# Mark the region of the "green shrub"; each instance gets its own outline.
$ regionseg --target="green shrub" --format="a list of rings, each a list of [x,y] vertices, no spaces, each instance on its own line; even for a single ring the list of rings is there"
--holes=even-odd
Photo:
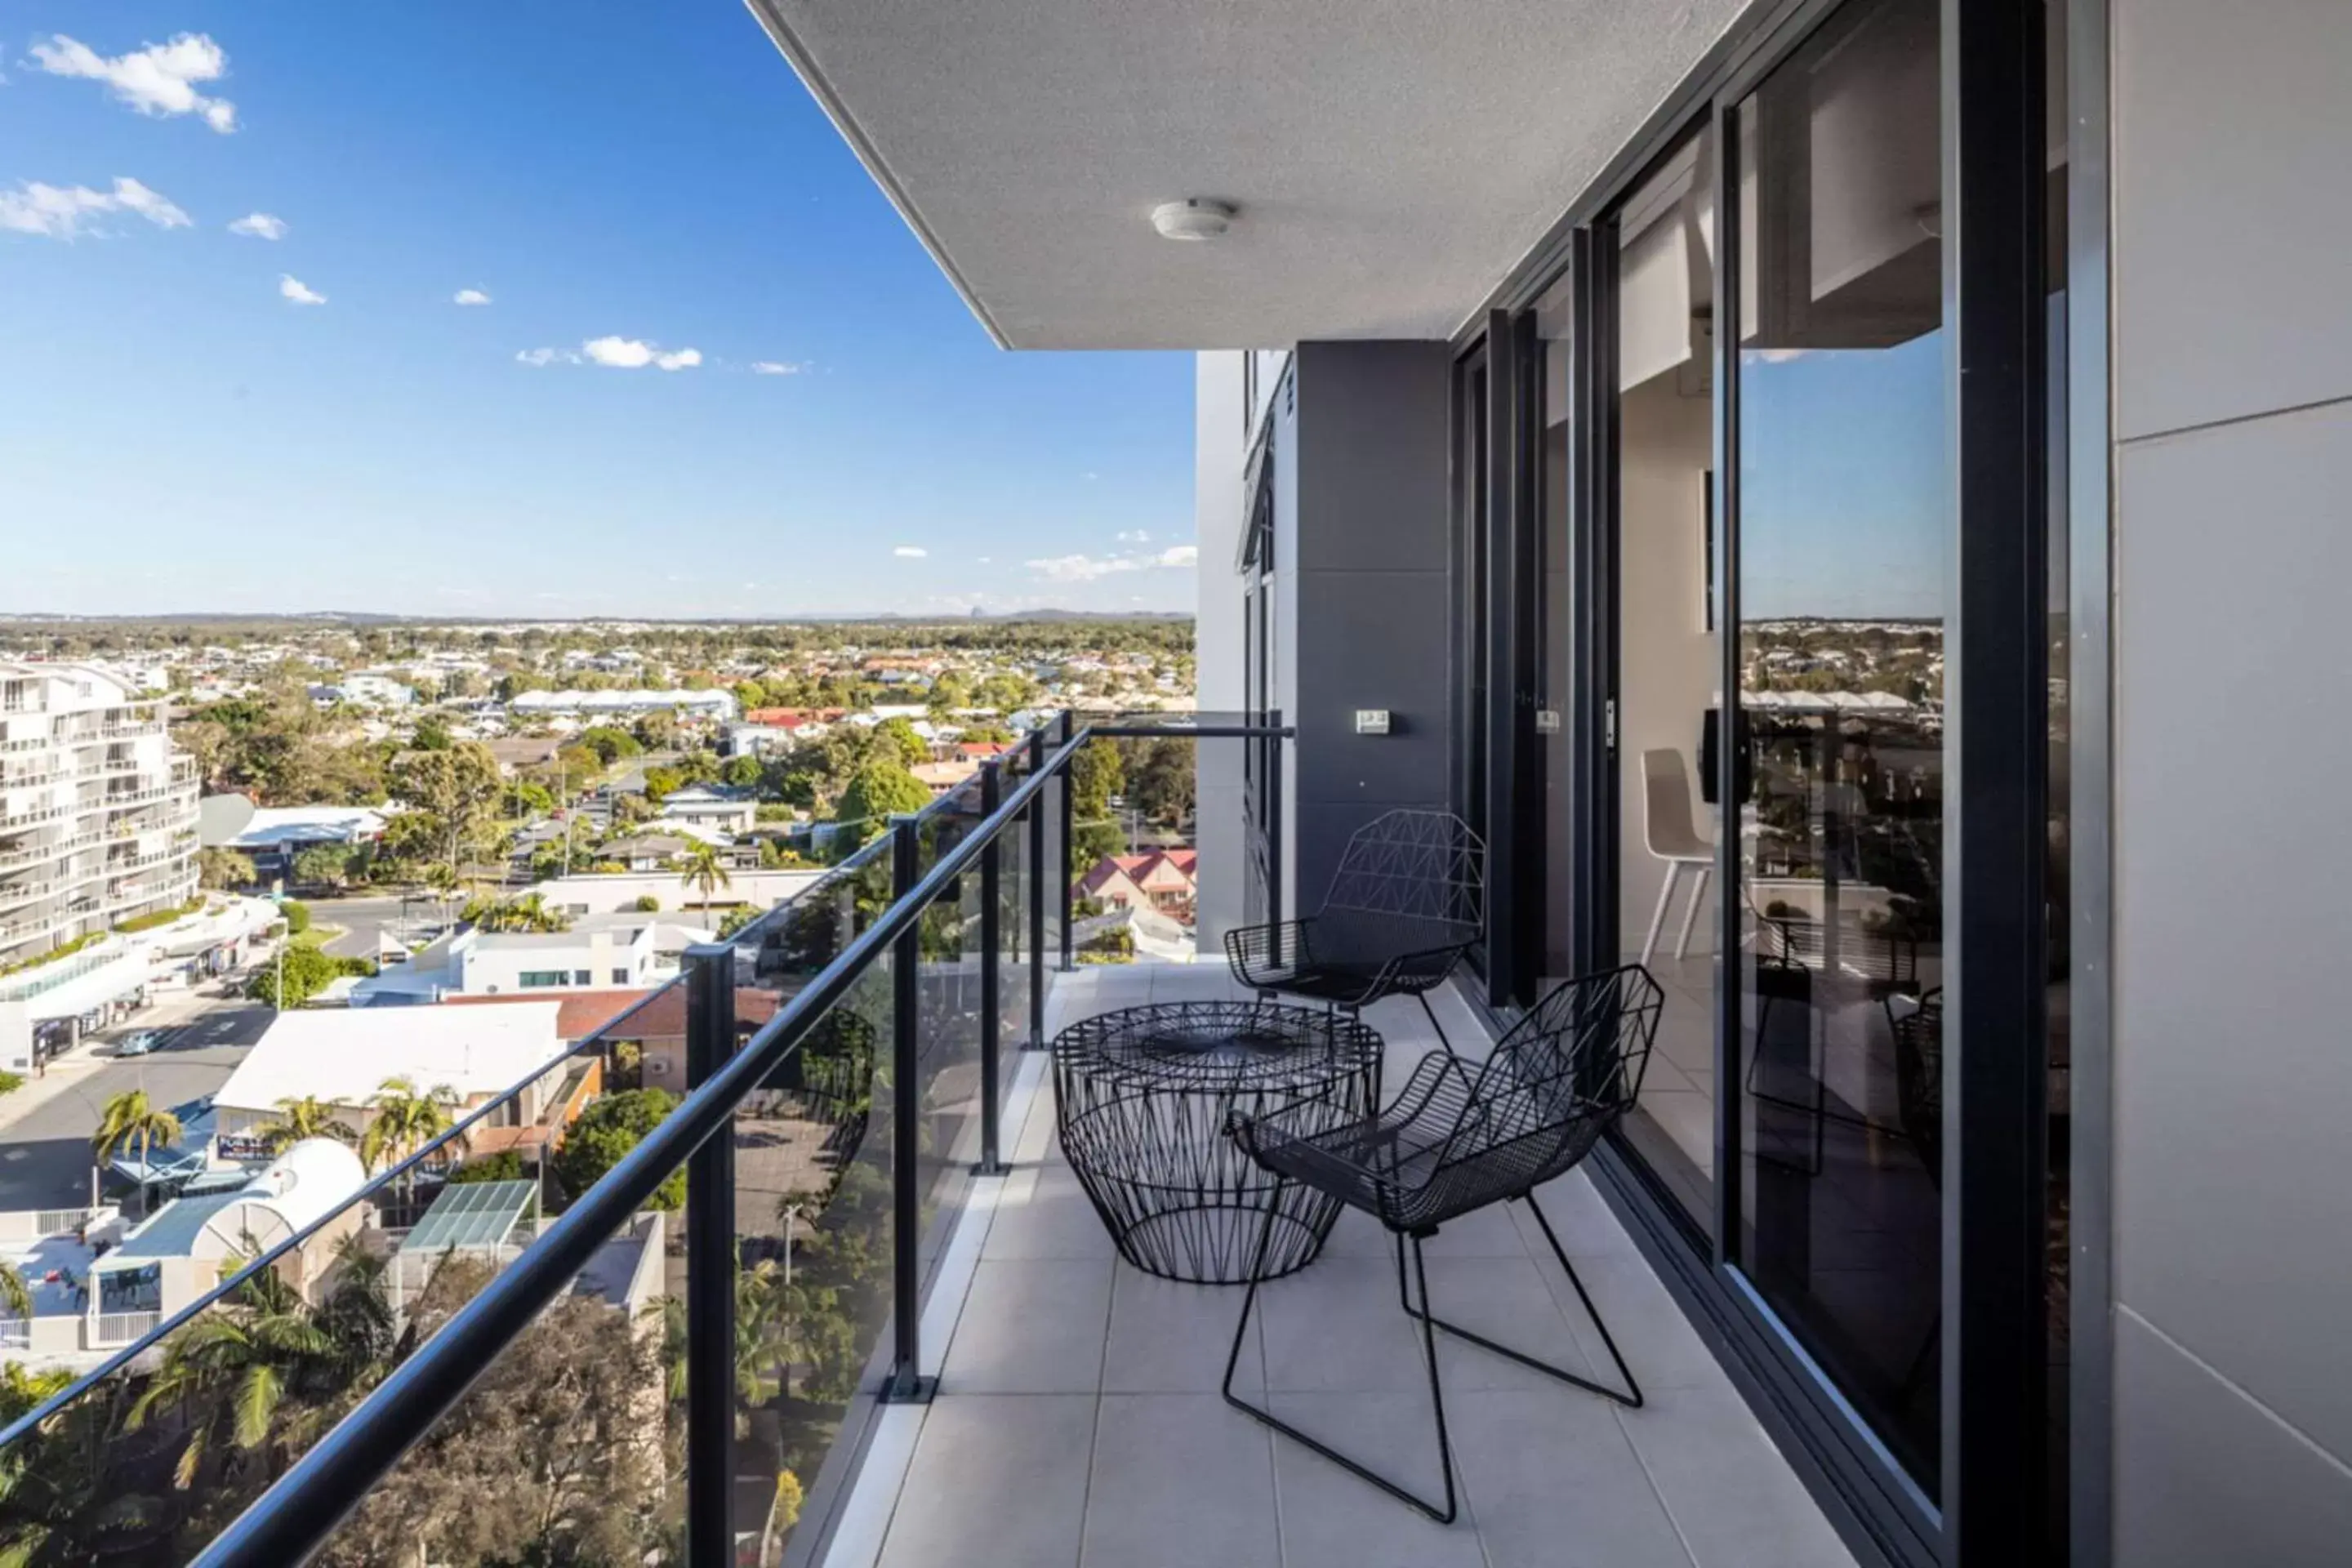
[[[452,1184],[469,1184],[527,1179],[530,1174],[520,1151],[509,1149],[467,1162],[450,1173],[446,1180]]]
[[[289,934],[299,936],[308,931],[312,924],[311,917],[308,906],[297,900],[289,899],[282,901],[279,908],[281,917],[286,921]]]
[[[121,933],[133,933],[160,927],[204,910],[205,900],[200,895],[183,905],[151,912],[147,914],[115,922],[113,929]]]
[[[246,994],[252,1000],[283,1007],[300,1006],[323,992],[333,980],[345,975],[367,976],[376,973],[376,965],[369,958],[331,956],[314,944],[289,941],[281,959],[275,959],[258,967],[247,982]],[[282,971],[284,993],[282,1000],[278,991]]]
[[[26,1080],[21,1075],[9,1071],[0,1070],[0,1095],[5,1095],[15,1091],[22,1088]]]
[[[635,901],[633,907],[636,912],[658,912],[661,909],[661,902],[657,896],[649,893],[639,896]]]

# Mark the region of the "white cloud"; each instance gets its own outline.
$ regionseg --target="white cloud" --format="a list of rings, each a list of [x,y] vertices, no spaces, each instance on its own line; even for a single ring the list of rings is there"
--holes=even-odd
[[[327,297],[314,290],[289,274],[282,274],[278,289],[281,297],[291,302],[301,305],[321,305],[327,302]]]
[[[580,363],[579,355],[546,347],[541,347],[517,353],[516,358],[519,363],[536,367],[542,367],[557,362]]]
[[[492,302],[490,296],[484,290],[468,288],[458,290],[453,297],[453,302],[460,306],[487,306]]]
[[[1154,553],[1101,557],[1076,554],[1027,561],[1026,566],[1049,581],[1063,583],[1088,582],[1117,574],[1160,568],[1190,567],[1197,562],[1197,546],[1180,544]]]
[[[206,35],[180,34],[169,42],[109,58],[63,34],[30,47],[34,61],[47,74],[101,81],[121,100],[142,113],[164,118],[196,112],[217,132],[227,134],[236,129],[236,110],[230,101],[199,94],[194,84],[216,80],[227,72],[226,53]]]
[[[988,556],[977,557],[977,563],[985,565],[992,563],[992,558]]]
[[[281,240],[289,227],[283,219],[266,213],[257,212],[228,223],[227,227],[230,233],[272,241]]]
[[[1119,531],[1117,536],[1118,542],[1139,544],[1148,542],[1150,537],[1148,531],[1139,530]]]
[[[894,556],[904,559],[921,559],[927,557],[928,552],[926,548],[911,545],[899,545],[893,548]]]
[[[120,212],[134,214],[161,227],[187,226],[192,221],[184,211],[140,181],[117,176],[110,192],[83,186],[58,187],[36,182],[22,183],[16,191],[0,191],[0,229],[55,238],[71,239],[87,231],[92,216]]]
[[[651,365],[667,372],[699,366],[704,361],[699,351],[691,347],[673,352],[665,352],[650,342],[612,335],[583,342],[581,353],[588,362],[605,367],[633,369]]]
[[[762,375],[792,375],[800,374],[807,368],[805,362],[786,362],[759,361],[751,363],[750,369],[753,374]]]
[[[1762,363],[1774,364],[1789,363],[1807,356],[1810,351],[1801,347],[1780,347],[1748,352],[1743,357],[1750,357]]]

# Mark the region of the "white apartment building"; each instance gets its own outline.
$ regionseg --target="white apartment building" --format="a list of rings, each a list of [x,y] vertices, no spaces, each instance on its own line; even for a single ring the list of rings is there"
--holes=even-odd
[[[158,700],[139,699],[121,678],[88,666],[0,663],[0,970],[35,959],[78,938],[104,932],[121,921],[184,903],[196,889],[196,780],[193,761],[172,748]]]
[[[646,689],[531,691],[518,694],[509,705],[510,712],[519,717],[544,717],[553,715],[581,715],[592,718],[633,717],[656,711],[671,711],[682,716],[730,721],[737,718],[738,703],[732,693],[720,689]]]

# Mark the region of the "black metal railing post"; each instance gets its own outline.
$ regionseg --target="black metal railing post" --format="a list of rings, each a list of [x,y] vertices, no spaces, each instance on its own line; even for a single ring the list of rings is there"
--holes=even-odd
[[[1007,1169],[1001,1158],[1001,1058],[1002,868],[998,842],[992,836],[983,851],[981,865],[981,1074],[982,1078],[981,1157],[974,1173],[985,1175],[1003,1174]],[[982,764],[981,807],[983,823],[993,820],[1002,805],[1001,763],[992,759]]]
[[[1267,722],[1276,732],[1267,738],[1266,778],[1267,798],[1265,803],[1268,864],[1267,868],[1269,920],[1278,925],[1286,920],[1284,895],[1283,779],[1281,715],[1276,711],[1268,716]]]
[[[734,1357],[720,1348],[735,1344],[736,1221],[733,1136],[724,1128],[688,1155],[686,1213],[688,1353],[687,1362],[687,1544],[689,1562],[729,1562],[734,1550],[731,1515],[735,1410]],[[735,1048],[734,949],[730,943],[692,945],[687,952],[687,1071],[689,1092],[704,1086],[723,1068]]]
[[[1073,897],[1074,858],[1074,778],[1075,758],[1054,784],[1059,804],[1059,866],[1058,887],[1060,970],[1066,973],[1074,970]],[[1065,709],[1060,717],[1060,742],[1066,746],[1073,739],[1076,727],[1074,712]]]
[[[892,947],[892,1059],[891,1063],[894,1364],[880,1398],[888,1403],[928,1403],[936,1388],[936,1380],[920,1374],[919,1315],[920,1302],[919,1205],[919,975],[921,922],[919,917],[908,922]],[[895,816],[890,821],[893,904],[906,900],[919,880],[920,819],[914,816]]]
[[[1030,1026],[1024,1049],[1042,1050],[1045,1046],[1044,1025],[1047,977],[1044,962],[1045,880],[1044,795],[1042,792],[1031,800],[1026,820],[1030,893],[1029,901]],[[1040,724],[1029,733],[1030,774],[1034,778],[1043,773],[1048,754],[1047,725]]]

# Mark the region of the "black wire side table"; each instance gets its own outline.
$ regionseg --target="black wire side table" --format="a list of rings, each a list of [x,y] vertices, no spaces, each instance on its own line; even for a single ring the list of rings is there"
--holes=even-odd
[[[1320,1009],[1262,1002],[1202,1002],[1145,1006],[1103,1013],[1065,1029],[1053,1046],[1058,1131],[1065,1154],[1126,1261],[1153,1276],[1195,1283],[1245,1283],[1276,1183],[1236,1147],[1225,1131],[1234,1115],[1255,1117],[1284,1106],[1317,1131],[1360,1121],[1377,1106],[1383,1043],[1376,1032],[1349,1016]],[[1285,1189],[1261,1279],[1277,1279],[1312,1262],[1328,1237],[1341,1205],[1300,1183]]]

